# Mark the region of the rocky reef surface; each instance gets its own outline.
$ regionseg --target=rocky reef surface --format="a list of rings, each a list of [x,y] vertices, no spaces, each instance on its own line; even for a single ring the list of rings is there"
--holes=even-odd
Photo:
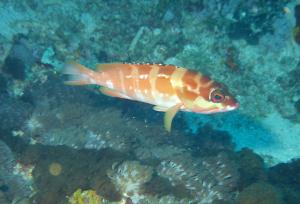
[[[298,203],[300,199],[299,154],[300,129],[299,46],[297,42],[297,6],[300,2],[287,0],[279,1],[263,0],[239,1],[201,0],[173,1],[165,0],[139,1],[133,0],[127,1],[84,1],[78,0],[61,2],[53,0],[41,1],[28,0],[24,1],[0,1],[0,203],[41,203],[45,204],[82,203],[170,204],[267,203]],[[240,102],[240,108],[237,112],[206,116],[190,113],[181,113],[176,116],[171,134],[164,131],[162,124],[162,113],[154,112],[149,105],[104,96],[100,94],[97,87],[71,87],[64,84],[64,77],[60,72],[65,61],[77,61],[89,66],[104,62],[144,62],[174,64],[200,71],[227,85]]]

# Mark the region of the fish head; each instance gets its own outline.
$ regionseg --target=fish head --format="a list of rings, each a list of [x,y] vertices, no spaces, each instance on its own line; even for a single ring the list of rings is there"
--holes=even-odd
[[[237,109],[239,106],[239,104],[235,98],[228,92],[227,88],[221,85],[216,83],[212,83],[211,86],[205,88],[207,89],[202,89],[199,93],[198,97],[193,101],[192,108],[191,110],[194,112],[209,114],[214,113],[231,111]]]

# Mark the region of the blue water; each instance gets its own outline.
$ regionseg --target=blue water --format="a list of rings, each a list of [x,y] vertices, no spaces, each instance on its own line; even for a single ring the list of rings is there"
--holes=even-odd
[[[300,147],[300,90],[299,86],[300,22],[300,2],[288,0],[279,1],[263,0],[242,1],[238,0],[188,0],[184,1],[154,0],[122,0],[118,1],[106,0],[93,1],[85,0],[61,1],[49,0],[39,1],[30,0],[24,1],[0,1],[0,200],[0,204],[34,204],[122,204],[209,204],[224,203],[252,204],[261,203],[300,204]],[[100,63],[132,63],[171,64],[193,70],[222,84],[239,103],[239,108],[230,112],[207,114],[180,111],[175,116],[170,134],[164,127],[164,112],[154,111],[152,105],[135,101],[106,96],[99,92],[99,85],[69,86],[64,83],[66,77],[63,73],[64,64],[75,61],[93,70]]]

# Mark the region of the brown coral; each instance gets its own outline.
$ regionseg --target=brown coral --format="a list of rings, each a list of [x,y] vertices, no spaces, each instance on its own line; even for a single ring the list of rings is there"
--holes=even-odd
[[[239,195],[237,199],[237,203],[240,204],[283,204],[281,197],[280,191],[278,189],[271,185],[267,183],[262,182],[258,182],[251,185],[243,190]]]

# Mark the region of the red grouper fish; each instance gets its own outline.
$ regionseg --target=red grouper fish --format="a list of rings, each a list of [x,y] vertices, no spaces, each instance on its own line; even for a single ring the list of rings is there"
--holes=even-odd
[[[150,64],[130,64],[122,63],[98,64],[95,71],[87,68],[82,65],[74,63],[66,64],[66,66],[63,73],[69,75],[69,79],[65,84],[74,85],[82,85],[95,84],[101,86],[100,91],[104,94],[109,96],[133,100],[147,103],[155,105],[153,110],[165,112],[164,125],[167,131],[170,131],[173,118],[179,110],[206,114],[230,111],[235,109],[239,106],[236,101],[226,90],[221,84],[215,82],[209,78],[198,73],[184,68],[172,65]]]

